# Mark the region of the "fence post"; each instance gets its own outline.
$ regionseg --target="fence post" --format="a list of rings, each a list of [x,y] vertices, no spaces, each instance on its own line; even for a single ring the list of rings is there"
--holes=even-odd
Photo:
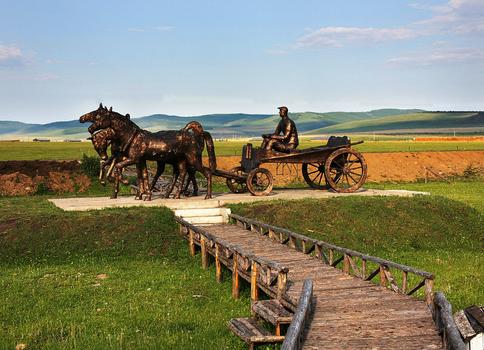
[[[238,262],[238,254],[234,252],[233,256],[233,260],[232,281],[232,296],[234,299],[238,299],[240,295],[239,284]]]

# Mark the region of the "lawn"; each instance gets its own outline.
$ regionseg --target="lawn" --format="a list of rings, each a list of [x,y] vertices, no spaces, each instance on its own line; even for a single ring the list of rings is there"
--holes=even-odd
[[[29,142],[0,142],[0,161],[11,160],[60,160],[81,159],[83,154],[92,155],[96,155],[91,142],[74,143],[54,142],[45,143]],[[414,152],[425,151],[461,151],[484,150],[484,142],[472,141],[474,142],[426,142],[404,141],[366,141],[355,148],[363,152],[405,152],[410,151]],[[216,156],[240,156],[243,145],[247,143],[246,141],[215,141]],[[324,142],[320,140],[314,140],[302,139],[299,148],[302,149],[312,147],[321,146]],[[255,145],[259,145],[259,141],[250,141]],[[355,135],[354,141],[360,140]]]
[[[436,275],[435,288],[444,292],[456,310],[475,304],[480,305],[484,304],[484,290],[480,287],[484,278],[484,234],[483,207],[482,182],[476,182],[470,185],[478,192],[471,194],[469,202],[480,210],[476,209],[467,204],[468,200],[456,189],[454,193],[450,191],[445,194],[451,198],[455,196],[455,200],[436,195],[409,198],[387,197],[350,197],[325,200],[308,200],[284,202],[261,202],[250,205],[233,205],[232,209],[235,213],[298,232],[311,237],[428,271]],[[438,188],[439,184],[433,184],[415,189],[429,190]],[[444,192],[446,188],[438,190]]]
[[[230,318],[243,316],[249,313],[248,289],[244,290],[241,300],[232,300],[230,277],[221,284],[216,283],[213,268],[207,271],[200,269],[199,257],[191,258],[168,209],[145,209],[139,208],[72,213],[63,212],[55,208],[42,197],[1,198],[0,201],[0,345],[0,349],[13,349],[19,343],[27,344],[29,349],[230,349],[244,349],[245,345],[228,331],[227,323]]]
[[[229,332],[226,324],[230,318],[249,315],[249,291],[246,283],[240,300],[231,299],[231,283],[228,271],[222,284],[216,283],[213,265],[206,271],[200,268],[199,256],[189,257],[185,240],[180,237],[170,210],[161,208],[130,208],[83,212],[63,212],[48,202],[46,196],[0,198],[0,305],[0,348],[14,348],[16,344],[25,343],[29,349],[128,349],[244,349],[245,345]],[[484,304],[484,291],[479,286],[484,277],[482,181],[467,182],[461,181],[455,183],[403,184],[395,187],[424,190],[443,195],[421,196],[416,198],[366,197],[349,197],[326,200],[310,200],[282,202],[266,202],[231,206],[234,212],[337,244],[436,273],[436,290],[443,290],[456,310],[474,304]],[[91,195],[100,195],[99,189],[93,189]],[[392,187],[396,185],[372,185]]]

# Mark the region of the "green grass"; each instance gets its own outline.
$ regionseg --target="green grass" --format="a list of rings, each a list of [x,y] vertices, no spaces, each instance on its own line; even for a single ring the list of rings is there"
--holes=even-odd
[[[484,178],[479,178],[477,179],[465,181],[463,180],[452,181],[449,183],[441,181],[434,181],[426,183],[421,182],[392,184],[386,183],[377,184],[371,183],[364,186],[368,188],[389,189],[404,189],[409,190],[429,192],[433,195],[443,196],[453,200],[463,202],[484,214]]]
[[[27,343],[29,349],[124,349],[244,349],[245,345],[228,331],[226,324],[229,319],[249,314],[249,291],[246,284],[240,300],[233,300],[230,295],[230,279],[227,272],[222,285],[215,282],[213,265],[206,271],[200,268],[199,255],[192,259],[188,254],[186,243],[179,235],[170,210],[161,208],[130,208],[83,212],[63,212],[48,202],[46,196],[0,198],[0,332],[0,348],[14,348],[17,343]],[[484,291],[479,286],[484,277],[483,232],[483,181],[458,181],[452,184],[438,182],[425,184],[371,185],[377,187],[423,190],[442,195],[422,196],[414,198],[380,197],[350,197],[333,199],[259,203],[231,206],[235,212],[340,245],[436,273],[436,290],[443,290],[456,310],[474,304],[484,304]],[[103,189],[93,189],[91,195],[99,195]],[[101,274],[107,274],[107,279],[97,278]]]
[[[448,113],[436,112],[426,112],[422,113],[418,113],[398,115],[390,115],[379,118],[375,118],[360,120],[353,120],[332,125],[310,131],[307,133],[349,132],[369,132],[383,130],[397,130],[447,128],[458,128],[467,126],[475,128],[482,127],[482,117],[480,122],[478,119],[479,113],[475,112],[452,112]]]
[[[91,156],[96,155],[91,142],[74,143],[52,142],[48,143],[20,142],[0,142],[0,161],[13,160],[62,160],[81,159],[84,153]],[[405,152],[410,151],[414,152],[427,151],[461,151],[484,150],[484,142],[477,141],[469,142],[417,142],[409,140],[407,141],[386,141],[365,141],[365,143],[356,146],[355,148],[362,152]],[[241,156],[242,147],[248,141],[215,141],[216,156]],[[303,149],[311,147],[321,146],[326,141],[317,140],[301,139],[299,148]],[[353,136],[352,140],[368,139],[368,136]],[[259,145],[260,141],[250,141],[255,146]]]
[[[207,271],[200,269],[199,256],[191,258],[168,209],[147,209],[139,208],[72,213],[63,212],[55,208],[42,197],[25,198],[0,198],[0,349],[13,349],[19,343],[26,343],[30,349],[245,349],[244,344],[229,332],[226,324],[230,318],[243,316],[249,313],[248,289],[243,290],[242,298],[236,301],[231,298],[230,277],[221,284],[215,283],[213,267]],[[101,274],[107,274],[107,279],[96,278]]]
[[[483,250],[484,230],[483,213],[461,202],[438,196],[419,196],[415,198],[381,197],[350,197],[325,200],[308,200],[284,202],[262,202],[249,205],[233,205],[232,210],[241,215],[253,218],[325,241],[428,271],[436,274],[435,289],[444,292],[456,310],[475,304],[480,305],[484,304],[484,290],[480,287],[484,278],[484,257]]]

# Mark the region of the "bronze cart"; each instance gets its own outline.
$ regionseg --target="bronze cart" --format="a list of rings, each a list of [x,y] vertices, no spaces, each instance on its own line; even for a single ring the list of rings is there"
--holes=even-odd
[[[351,143],[349,138],[332,136],[324,146],[292,151],[291,153],[282,153],[255,148],[250,144],[243,146],[242,153],[241,165],[228,171],[216,170],[214,175],[226,178],[226,182],[231,192],[238,193],[249,192],[255,196],[268,195],[273,189],[273,177],[270,171],[260,167],[261,164],[268,163],[302,164],[302,172],[305,182],[311,187],[317,189],[330,189],[336,192],[352,193],[359,189],[365,182],[367,178],[367,164],[362,154],[351,148],[351,146],[363,143],[363,141]]]

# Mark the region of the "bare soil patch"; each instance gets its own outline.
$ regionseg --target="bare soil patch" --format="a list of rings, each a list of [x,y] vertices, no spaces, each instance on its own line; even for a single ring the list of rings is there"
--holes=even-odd
[[[463,175],[465,171],[471,168],[476,169],[482,174],[484,170],[484,151],[454,151],[450,152],[404,152],[382,153],[363,153],[368,165],[368,181],[375,182],[411,182],[426,178],[431,179],[437,179],[440,177],[447,177]],[[273,164],[263,164],[262,166],[270,170],[274,176],[276,185],[283,185],[297,181],[303,181],[301,171],[301,166],[297,165],[297,170],[289,168],[278,168]],[[227,170],[239,165],[240,161],[240,157],[236,156],[228,156],[226,157],[217,157],[217,164],[218,168]]]
[[[2,161],[0,164],[0,195],[26,195],[38,192],[40,188],[58,193],[69,192],[82,192],[88,189],[91,183],[90,178],[81,173],[79,169],[79,163],[76,161]]]

